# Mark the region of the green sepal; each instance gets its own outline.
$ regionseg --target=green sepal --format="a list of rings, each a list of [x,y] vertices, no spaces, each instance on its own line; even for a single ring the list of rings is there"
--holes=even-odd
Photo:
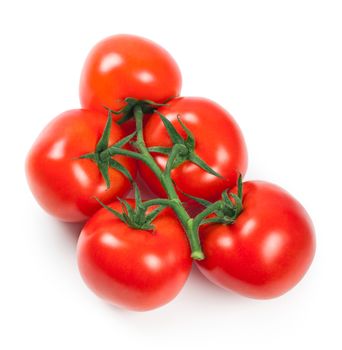
[[[177,116],[177,119],[180,124],[185,132],[187,136],[187,138],[184,142],[184,143],[187,147],[190,150],[194,150],[195,146],[195,141],[194,136],[191,131],[183,122],[180,117],[181,116]]]
[[[108,111],[108,115],[105,127],[101,137],[99,141],[96,146],[96,150],[95,148],[96,153],[100,153],[108,148],[109,138],[111,130],[112,120],[112,115],[111,111]]]
[[[96,202],[99,202],[101,206],[110,212],[115,216],[121,220],[122,221],[124,221],[124,218],[122,214],[115,210],[111,208],[105,204],[99,199],[97,197],[93,197],[98,201]]]
[[[89,159],[95,161],[97,161],[97,158],[95,153],[90,153],[82,155],[77,158],[74,159]]]
[[[177,116],[177,119],[187,136],[188,137],[184,140],[173,125],[167,118],[157,111],[172,141],[174,146],[178,144],[184,145],[186,147],[187,151],[177,157],[173,163],[172,168],[173,170],[188,160],[195,164],[205,171],[216,177],[224,178],[214,170],[202,159],[196,154],[194,150],[195,146],[195,140],[193,134],[190,129],[186,126],[179,116]],[[167,148],[166,150],[161,147],[153,147],[159,149],[160,153],[167,154],[171,153]],[[162,152],[165,151],[165,153]]]
[[[203,160],[194,153],[190,153],[192,154],[189,154],[189,160],[198,166],[205,171],[213,175],[222,179],[223,177],[214,170]]]
[[[165,207],[164,205],[160,205],[155,209],[148,214],[146,214],[148,207],[144,206],[138,186],[133,182],[134,191],[135,195],[135,208],[126,200],[118,197],[117,199],[121,204],[122,210],[122,214],[105,205],[99,199],[98,201],[101,205],[112,213],[122,221],[134,229],[149,230],[153,231],[154,227],[152,222]]]
[[[185,144],[175,144],[172,149],[171,152],[168,162],[171,161],[172,163],[171,169],[174,169],[178,167],[189,159],[189,153],[188,149]],[[175,152],[175,156],[173,156],[173,152]]]
[[[113,145],[111,145],[119,148],[120,148],[124,146],[132,140],[136,135],[136,131],[135,131],[132,133],[120,140],[116,143]]]
[[[233,222],[235,221],[242,211],[243,210],[242,195],[243,197],[242,179],[242,175],[240,174],[237,182],[238,192],[237,194],[229,192],[223,191],[222,196],[222,201],[223,205],[222,212],[225,215],[222,217]],[[230,195],[234,200],[234,204],[233,202],[230,198]]]
[[[105,127],[101,136],[95,148],[95,152],[82,155],[77,158],[80,159],[87,159],[91,160],[96,163],[101,174],[105,182],[108,190],[110,188],[109,167],[113,168],[120,172],[132,182],[133,180],[131,175],[127,169],[121,164],[110,156],[106,154],[109,147],[109,139],[111,130],[112,122],[112,112],[108,109],[108,115]],[[133,139],[137,132],[133,132],[133,133],[123,138],[110,147],[114,146],[119,148],[125,145]]]
[[[146,100],[140,100],[140,103],[144,105],[144,104],[147,105],[153,106],[155,107],[159,107],[166,106],[167,102],[168,102],[175,97],[170,97],[172,98],[169,98],[162,103],[157,103],[153,101],[145,99]]]
[[[123,210],[122,214],[105,204],[100,200],[96,196],[95,198],[101,205],[104,208],[114,215],[116,217],[129,226],[135,229],[147,230],[152,231],[154,230],[154,225],[153,227],[152,222],[159,214],[165,207],[164,206],[160,206],[144,217],[146,219],[141,223],[136,223],[136,210],[126,201],[122,199],[117,198],[121,203]]]
[[[109,161],[109,167],[115,169],[120,172],[126,177],[127,177],[130,182],[133,182],[133,179],[129,171],[121,164],[117,161],[112,158],[110,158]]]
[[[120,198],[119,198],[118,199],[121,204],[123,211],[123,215],[127,214],[126,215],[127,219],[135,217],[134,216],[134,210],[130,204],[124,199]]]
[[[97,164],[99,170],[101,174],[105,181],[108,190],[110,187],[109,171],[109,167],[108,162],[99,161]]]
[[[217,223],[231,224],[235,221],[230,219],[218,217],[214,217],[212,218],[204,219],[201,223],[202,226],[204,224]]]
[[[183,139],[171,122],[164,116],[159,112],[157,112],[159,115],[170,137],[174,145],[177,144],[184,144],[184,140]]]
[[[182,194],[198,203],[199,204],[205,207],[207,207],[212,204],[211,202],[206,200],[202,198],[196,197],[186,193],[180,190],[179,190]]]
[[[242,203],[241,199],[236,195],[237,194],[231,193],[231,196],[234,198],[235,202],[235,218],[239,215],[242,210]]]
[[[125,123],[127,121],[133,118],[134,116],[134,106],[129,106],[129,108],[124,109],[123,112],[123,117],[118,120],[117,123],[117,124],[121,125]],[[117,113],[120,114],[122,113]]]
[[[225,204],[226,205],[230,208],[233,208],[234,205],[233,204],[227,193],[226,189],[224,192],[223,190],[221,197],[222,195],[222,199]]]
[[[222,200],[223,206],[221,212],[222,213],[221,217],[224,218],[228,217],[233,220],[236,218],[236,207],[229,197],[230,194],[227,193],[227,191],[223,191],[222,196]]]
[[[121,108],[123,109],[117,111],[113,110],[108,107],[104,105],[101,106],[105,109],[106,109],[107,112],[111,112],[112,114],[117,115],[121,114],[123,112],[124,108]]]
[[[242,175],[240,172],[238,179],[238,196],[241,200],[242,202],[243,191],[242,176]]]
[[[158,216],[161,211],[165,209],[165,206],[160,206],[158,207],[152,211],[147,215],[146,216],[146,221],[151,222]]]
[[[165,103],[157,103],[153,101],[149,100],[140,100],[133,98],[129,97],[124,100],[126,104],[121,110],[115,111],[112,110],[107,107],[104,107],[108,110],[117,115],[124,115],[116,122],[120,125],[124,123],[130,119],[134,118],[134,110],[137,105],[141,106],[142,110],[144,114],[149,114],[154,112],[156,108],[163,106],[165,106]]]
[[[141,208],[142,206],[142,201],[141,194],[139,188],[136,183],[133,183],[134,192],[136,205],[140,206]]]
[[[144,206],[143,205],[140,191],[136,183],[133,183],[135,199],[135,206],[136,204],[135,213],[135,221],[137,225],[143,225],[146,221],[146,216],[145,214],[146,210]]]
[[[149,152],[160,153],[165,155],[169,155],[171,153],[172,149],[173,148],[167,147],[162,147],[157,146],[153,147],[149,147],[148,150]]]
[[[216,203],[218,204],[218,209],[211,211],[216,215],[215,217],[205,218],[202,220],[200,224],[216,223],[229,224],[227,225],[233,224],[243,210],[243,191],[242,176],[240,175],[237,182],[238,194],[228,192],[224,190],[221,195],[222,199]],[[207,208],[214,203],[209,202],[199,198],[188,195],[184,193],[188,197],[193,199]],[[234,200],[232,202],[231,198]]]

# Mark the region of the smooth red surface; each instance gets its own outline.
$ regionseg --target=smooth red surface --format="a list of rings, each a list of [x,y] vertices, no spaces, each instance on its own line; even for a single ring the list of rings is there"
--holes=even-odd
[[[50,122],[38,137],[27,156],[26,171],[28,182],[32,192],[38,202],[47,212],[61,220],[71,222],[84,221],[101,207],[94,197],[95,196],[106,203],[111,202],[115,197],[125,195],[130,189],[129,181],[119,172],[113,169],[109,169],[109,175],[111,182],[111,187],[108,191],[96,164],[88,159],[76,159],[81,155],[95,151],[95,147],[101,136],[106,122],[107,117],[97,112],[82,110],[71,110],[63,113]],[[118,125],[113,123],[109,143],[113,144],[125,135]],[[136,170],[136,166],[133,160],[117,155],[115,159],[126,167],[134,175]]]
[[[175,61],[167,51],[155,43],[147,39],[132,35],[116,35],[104,39],[94,46],[87,57],[82,71],[80,83],[80,98],[81,104],[84,108],[96,110],[104,112],[103,105],[115,110],[120,110],[124,105],[123,100],[128,97],[151,100],[155,102],[163,102],[168,99],[179,95],[181,87],[181,73]]]
[[[244,176],[247,166],[247,151],[243,136],[237,124],[228,112],[214,102],[205,98],[181,97],[168,102],[167,106],[162,107],[158,110],[170,120],[182,137],[186,139],[186,135],[180,126],[177,118],[178,114],[184,123],[193,132],[196,142],[195,151],[207,164],[225,178],[221,179],[206,172],[193,163],[186,162],[172,171],[172,177],[178,189],[194,196],[212,200],[219,198],[223,190],[232,187],[236,184],[239,172]],[[172,143],[162,122],[159,115],[153,114],[147,122],[144,131],[147,146],[158,146],[171,147]],[[143,163],[139,165],[142,176],[151,189],[159,196],[165,196],[165,192],[152,172]],[[154,154],[155,159],[160,167],[164,169],[166,164],[167,156]],[[184,201],[187,197],[181,196]]]
[[[311,264],[315,251],[315,237],[313,225],[307,213],[298,201],[281,188],[270,183],[253,181],[244,183],[243,211],[234,224],[230,225],[215,224],[203,226],[200,231],[202,245],[206,259],[196,263],[200,270],[212,282],[224,288],[233,290],[244,295],[255,298],[270,298],[279,296],[287,291],[299,282]]]
[[[85,283],[100,297],[117,306],[138,311],[153,309],[163,305],[173,299],[180,291],[187,279],[190,272],[192,262],[190,256],[190,249],[184,232],[178,221],[170,210],[164,210],[153,222],[155,228],[154,232],[141,230],[136,230],[129,227],[105,209],[100,209],[87,223],[81,233],[77,246],[78,266]],[[117,201],[110,206],[121,212],[121,205]]]

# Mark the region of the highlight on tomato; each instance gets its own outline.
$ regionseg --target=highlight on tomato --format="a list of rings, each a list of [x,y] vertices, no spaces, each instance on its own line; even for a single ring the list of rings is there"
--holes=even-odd
[[[80,109],[66,111],[54,119],[53,119],[39,135],[28,154],[26,161],[26,175],[31,190],[35,198],[42,208],[53,216],[63,221],[72,222],[84,221],[98,210],[101,206],[94,197],[95,196],[105,203],[111,202],[118,196],[123,196],[132,188],[128,177],[134,177],[136,170],[135,160],[118,155],[103,162],[96,162],[94,158],[79,158],[82,156],[102,151],[108,146],[122,139],[124,134],[119,125],[107,125],[108,134],[101,138],[105,129],[107,120],[106,116],[98,112]]]
[[[208,99],[195,97],[181,97],[169,101],[166,105],[159,108],[148,120],[144,128],[145,142],[159,167],[164,170],[173,145],[177,143],[183,143],[187,149],[184,155],[178,157],[178,166],[172,170],[171,176],[179,195],[184,200],[188,199],[181,192],[209,200],[218,199],[224,189],[234,187],[240,174],[244,175],[247,168],[247,150],[244,138],[239,127],[231,115],[224,109],[216,103]],[[147,184],[158,196],[167,196],[160,182],[148,166],[139,162],[140,173]],[[176,128],[174,133],[166,128],[168,120],[171,124],[168,128]]]
[[[117,201],[101,209],[87,222],[80,235],[77,247],[78,266],[81,274],[88,287],[101,298],[116,306],[137,311],[144,311],[159,307],[169,302],[179,293],[188,278],[192,264],[189,246],[183,228],[171,210],[152,207],[140,213],[133,200],[124,201],[124,210],[121,203]]]
[[[50,214],[63,221],[75,222],[88,220],[81,232],[77,246],[77,260],[80,273],[87,286],[99,297],[118,307],[138,311],[155,309],[171,301],[182,289],[189,275],[193,261],[208,280],[223,288],[249,297],[266,299],[276,297],[288,291],[300,281],[310,266],[315,252],[315,233],[310,217],[298,201],[280,187],[266,182],[252,181],[242,182],[248,163],[247,148],[242,132],[233,117],[222,107],[209,99],[197,97],[179,97],[182,82],[179,68],[169,53],[152,41],[133,35],[114,35],[99,42],[89,53],[82,71],[79,90],[82,109],[68,110],[52,120],[37,138],[26,158],[26,175],[31,190],[38,203]],[[159,197],[143,201],[135,177],[138,163],[142,181]],[[133,187],[134,199],[125,199]]]
[[[218,223],[211,223],[203,225],[200,229],[200,237],[205,256],[204,260],[195,262],[199,269],[210,281],[223,288],[234,291],[249,297],[266,299],[276,297],[288,291],[298,283],[307,271],[313,259],[315,251],[315,233],[310,217],[300,203],[288,193],[279,187],[270,183],[259,181],[248,181],[243,186],[242,208],[234,221],[228,224]],[[236,187],[231,193],[237,193]]]
[[[162,103],[171,98],[179,95],[182,83],[181,74],[178,65],[169,53],[163,48],[152,41],[135,35],[122,34],[111,36],[101,41],[94,46],[88,55],[84,64],[80,81],[80,100],[83,108],[104,112],[104,106],[116,111],[122,109],[125,105],[124,101],[127,97],[141,100],[150,100],[158,103]],[[133,122],[123,124],[124,128],[133,129]],[[117,115],[115,120],[119,120],[121,115]]]

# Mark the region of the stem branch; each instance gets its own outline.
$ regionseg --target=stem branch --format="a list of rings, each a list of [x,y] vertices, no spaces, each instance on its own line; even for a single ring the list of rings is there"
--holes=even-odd
[[[194,231],[193,225],[193,221],[183,206],[175,189],[170,175],[173,163],[177,156],[181,151],[180,147],[174,147],[169,159],[167,167],[164,172],[162,171],[149,152],[144,141],[143,130],[143,112],[141,106],[137,105],[134,109],[134,114],[136,122],[137,138],[136,146],[142,156],[141,160],[152,170],[161,183],[166,192],[169,199],[164,203],[172,207],[179,219],[187,235],[191,248],[192,253],[191,256],[195,259],[199,260],[204,258],[200,243],[198,236],[198,232]],[[158,199],[159,203],[155,199],[152,203],[157,204],[161,204],[160,199]],[[147,203],[151,203],[152,199]]]
[[[204,210],[197,215],[194,219],[194,227],[197,231],[202,221],[209,215],[213,213],[221,207],[222,203],[221,199],[220,201],[215,202],[210,205]]]
[[[122,148],[116,145],[104,150],[100,153],[100,159],[105,160],[115,155],[122,155],[142,161],[148,166],[158,179],[166,192],[168,199],[155,198],[147,201],[142,205],[146,208],[155,205],[169,206],[173,209],[181,223],[186,233],[191,249],[191,258],[199,260],[204,258],[199,239],[198,232],[199,227],[202,220],[211,213],[218,209],[220,202],[217,202],[207,208],[193,219],[189,215],[185,209],[178,195],[171,178],[171,172],[178,156],[183,156],[187,150],[186,146],[177,143],[173,147],[164,171],[159,167],[146,146],[143,134],[143,119],[144,113],[141,105],[137,104],[134,108],[134,115],[136,123],[137,137],[135,144],[137,152]]]

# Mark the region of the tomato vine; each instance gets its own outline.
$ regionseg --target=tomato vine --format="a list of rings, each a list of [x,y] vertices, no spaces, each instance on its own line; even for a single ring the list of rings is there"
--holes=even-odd
[[[168,199],[160,198],[152,199],[143,203],[145,211],[148,207],[157,205],[162,208],[166,206],[172,208],[183,226],[191,248],[191,257],[195,260],[203,260],[204,256],[199,239],[199,227],[204,223],[211,222],[229,224],[233,223],[242,210],[242,177],[240,176],[238,182],[238,195],[223,192],[222,199],[212,203],[203,199],[190,196],[192,199],[207,207],[193,218],[188,213],[178,195],[174,184],[171,178],[171,171],[187,160],[192,162],[213,176],[222,177],[194,153],[195,140],[191,132],[182,122],[181,117],[177,117],[188,138],[184,140],[172,125],[156,108],[162,105],[145,100],[140,101],[132,98],[127,98],[125,107],[118,111],[108,109],[108,120],[102,136],[96,148],[95,153],[87,154],[80,157],[90,159],[96,162],[108,186],[110,186],[108,178],[108,168],[113,167],[128,177],[135,188],[136,203],[140,203],[140,197],[139,190],[127,170],[120,165],[113,162],[111,157],[115,155],[123,155],[143,162],[151,169],[158,179],[166,192]],[[173,147],[169,148],[155,147],[151,150],[147,147],[144,139],[143,126],[144,114],[153,112],[159,113],[173,143]],[[108,138],[113,114],[124,114],[120,122],[124,122],[132,118],[135,118],[136,131],[108,147]],[[102,205],[132,228],[141,229],[153,228],[152,222],[159,212],[149,220],[136,220],[137,213],[123,201],[123,209],[129,215],[125,218],[102,203]],[[164,171],[160,168],[152,156],[151,151],[168,154],[168,159]],[[123,148],[129,142],[133,145],[136,151]],[[217,214],[212,218],[206,218],[213,213]],[[234,202],[228,197],[233,196]]]

